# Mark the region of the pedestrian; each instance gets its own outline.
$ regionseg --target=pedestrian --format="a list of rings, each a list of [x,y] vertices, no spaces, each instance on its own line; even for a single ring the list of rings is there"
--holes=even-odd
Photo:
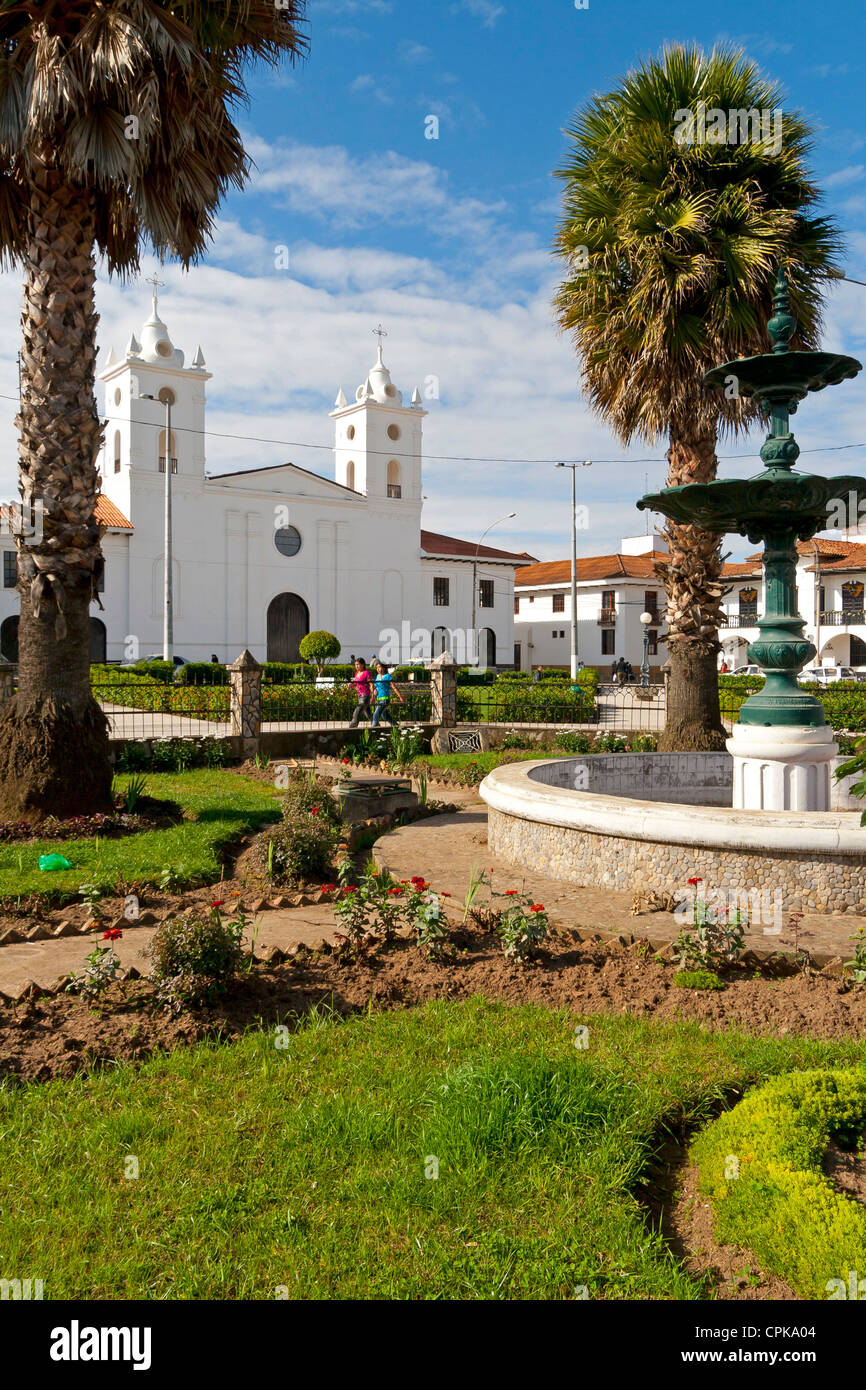
[[[727,674],[729,669],[726,660],[723,659],[721,663],[720,670],[720,674]]]
[[[354,662],[355,670],[351,684],[354,685],[357,697],[357,704],[351,720],[351,727],[357,727],[362,718],[371,719],[371,698],[372,692],[371,675],[362,659],[356,658]]]
[[[634,676],[632,664],[627,660],[625,663],[625,679],[626,683],[632,683]]]
[[[543,667],[540,665],[535,668],[532,674],[531,683],[537,683],[541,681],[543,677]]]
[[[210,659],[212,664],[219,664],[219,659],[216,654],[212,654]]]
[[[385,663],[378,661],[376,665],[376,673],[374,680],[376,695],[376,704],[373,713],[372,724],[376,728],[384,717],[391,726],[394,722],[390,712],[390,703],[393,696],[401,704],[405,703]]]
[[[617,683],[618,679],[619,665],[618,660],[615,659],[611,668],[611,679],[613,683]]]

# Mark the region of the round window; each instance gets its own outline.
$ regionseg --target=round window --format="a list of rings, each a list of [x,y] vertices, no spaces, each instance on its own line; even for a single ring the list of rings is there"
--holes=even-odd
[[[279,553],[290,558],[297,554],[301,547],[301,536],[299,531],[293,526],[276,529],[274,537],[275,545]]]
[[[397,393],[396,388],[393,384],[390,383],[386,385],[385,390],[386,394],[390,397],[395,397]]]
[[[156,344],[157,351],[159,355],[166,358],[172,354],[172,348],[170,342],[163,340]]]
[[[400,438],[400,429],[396,424],[392,424],[387,427],[387,435],[392,440],[396,440]]]
[[[114,393],[114,401],[116,405],[119,405],[122,399],[122,392],[120,388],[117,388]]]
[[[354,425],[349,425],[346,432],[346,436],[349,440],[353,440],[355,437],[355,429]]]

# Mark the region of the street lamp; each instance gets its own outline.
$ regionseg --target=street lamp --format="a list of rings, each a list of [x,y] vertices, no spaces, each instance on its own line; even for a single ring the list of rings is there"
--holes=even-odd
[[[590,460],[581,462],[557,462],[556,467],[567,467],[571,469],[571,653],[570,665],[572,682],[576,679],[578,670],[578,641],[576,567],[576,467],[586,468],[592,466]]]
[[[507,520],[515,517],[517,513],[511,513],[490,524],[482,534],[477,545],[473,562],[472,583],[472,639],[476,664],[479,664],[478,637],[476,626],[477,567],[479,550],[485,536],[495,527]]]
[[[641,687],[648,687],[650,683],[649,650],[649,626],[654,620],[653,614],[645,611],[640,616],[639,620],[643,627],[643,658],[641,670]]]
[[[171,429],[171,407],[173,395],[169,388],[163,388],[160,392],[158,400],[165,405],[165,476],[164,531],[164,590],[163,613],[163,660],[173,662],[173,620],[172,491],[171,483],[172,465]],[[141,399],[156,400],[152,394],[142,394]]]

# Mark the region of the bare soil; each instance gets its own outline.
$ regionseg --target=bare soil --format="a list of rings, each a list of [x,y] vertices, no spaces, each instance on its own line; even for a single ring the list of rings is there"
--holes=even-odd
[[[675,965],[648,957],[646,942],[624,945],[576,939],[580,934],[558,930],[537,960],[523,967],[506,960],[496,939],[480,928],[455,931],[456,956],[453,962],[432,962],[408,939],[398,939],[391,948],[358,961],[334,950],[325,935],[316,952],[299,945],[288,959],[276,948],[270,948],[250,973],[240,978],[216,1007],[175,1019],[157,1005],[146,980],[131,979],[109,988],[97,1008],[65,992],[0,1001],[0,1075],[34,1081],[69,1075],[103,1061],[144,1058],[154,1051],[217,1035],[236,1037],[249,1027],[270,1026],[325,1002],[338,1013],[409,1006],[440,998],[462,999],[477,994],[511,1003],[538,1003],[580,1014],[628,1014],[671,1021],[690,1019],[713,1031],[738,1027],[749,1033],[776,1036],[800,1034],[828,1038],[861,1037],[866,1029],[866,988],[847,988],[835,978],[812,974],[770,980],[731,974],[725,991],[705,993],[673,986]]]

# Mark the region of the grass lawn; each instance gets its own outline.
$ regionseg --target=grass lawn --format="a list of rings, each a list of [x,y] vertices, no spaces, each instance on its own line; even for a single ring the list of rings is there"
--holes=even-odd
[[[279,818],[278,791],[271,785],[238,776],[224,769],[203,769],[180,773],[146,773],[146,793],[155,798],[175,801],[192,817],[173,827],[116,838],[93,838],[0,845],[0,896],[44,892],[59,898],[76,895],[82,882],[94,884],[103,892],[115,891],[119,873],[128,882],[156,884],[163,869],[171,868],[176,876],[175,886],[202,883],[220,877],[220,848],[267,821]],[[59,852],[74,866],[70,869],[44,873],[37,868],[40,854]],[[119,774],[114,784],[123,790],[129,778]]]
[[[621,1017],[589,1020],[588,1049],[574,1047],[575,1018],[535,1006],[515,1007],[474,1000],[336,1021],[313,1017],[279,1049],[273,1033],[250,1033],[238,1043],[200,1046],[90,1076],[0,1091],[0,1207],[4,1272],[44,1279],[46,1299],[272,1299],[282,1285],[291,1298],[571,1299],[580,1285],[594,1298],[700,1299],[702,1288],[678,1267],[631,1192],[669,1122],[705,1120],[722,1093],[795,1068],[852,1064],[866,1056],[866,1044],[757,1039]]]

